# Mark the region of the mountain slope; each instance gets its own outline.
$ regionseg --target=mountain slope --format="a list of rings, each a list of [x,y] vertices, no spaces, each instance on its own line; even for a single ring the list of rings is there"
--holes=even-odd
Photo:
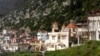
[[[2,16],[8,15],[7,14],[16,9],[21,8],[22,4],[26,1],[24,0],[0,0],[0,16],[1,14],[0,18]]]
[[[15,11],[4,17],[0,19],[1,23],[1,28],[3,27],[14,28],[18,29],[22,27],[28,27],[32,30],[37,30],[43,28],[41,29],[45,29],[49,31],[51,30],[51,24],[55,21],[57,21],[59,23],[59,27],[60,26],[65,23],[68,23],[70,19],[74,19],[76,21],[80,19],[82,19],[86,18],[86,16],[88,12],[88,11],[93,10],[100,8],[100,1],[98,0],[83,0],[85,1],[81,0],[28,0],[23,6],[23,7]]]

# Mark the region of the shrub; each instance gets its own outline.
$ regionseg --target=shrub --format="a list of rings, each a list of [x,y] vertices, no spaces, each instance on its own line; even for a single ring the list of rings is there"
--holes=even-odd
[[[85,44],[80,46],[74,47],[64,50],[52,52],[46,52],[46,56],[100,56],[100,41],[90,41],[86,43]]]
[[[88,42],[83,45],[70,48],[62,50],[53,51],[49,51],[45,53],[45,56],[100,56],[100,41],[90,41]],[[22,52],[18,51],[14,53],[6,53],[0,54],[0,56],[42,56],[42,53],[38,52],[30,52],[26,51]]]

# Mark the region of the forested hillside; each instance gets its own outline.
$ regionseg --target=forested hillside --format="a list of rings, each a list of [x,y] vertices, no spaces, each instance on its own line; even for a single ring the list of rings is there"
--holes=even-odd
[[[18,29],[22,27],[28,27],[32,30],[37,30],[42,28],[43,29],[50,31],[51,29],[51,24],[55,21],[57,21],[59,24],[59,28],[62,24],[66,24],[69,23],[69,20],[72,19],[76,22],[78,20],[83,20],[87,18],[87,15],[89,11],[94,10],[100,9],[100,0],[28,0],[21,8],[16,10],[12,12],[6,16],[0,19],[1,28],[4,28],[5,27]]]
[[[22,0],[0,0],[0,17],[2,17],[10,13],[10,12],[15,10],[21,8],[24,3],[28,1]]]

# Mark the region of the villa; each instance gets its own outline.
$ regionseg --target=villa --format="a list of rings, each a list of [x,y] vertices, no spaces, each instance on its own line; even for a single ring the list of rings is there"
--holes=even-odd
[[[89,39],[92,40],[100,40],[100,16],[90,16],[88,17],[89,23],[89,32],[90,34]]]
[[[63,49],[71,47],[70,46],[70,39],[69,41],[70,38],[68,37],[72,37],[76,36],[76,27],[73,22],[70,22],[67,26],[64,24],[62,25],[61,30],[58,28],[58,23],[56,22],[55,21],[52,25],[52,31],[50,32],[48,32],[44,30],[39,31],[37,35],[37,38],[41,41],[43,41],[45,46],[46,46],[46,50],[49,51],[53,51]]]

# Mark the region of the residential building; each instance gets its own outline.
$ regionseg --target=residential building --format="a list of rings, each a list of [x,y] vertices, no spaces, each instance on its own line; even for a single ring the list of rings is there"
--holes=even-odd
[[[54,22],[52,26],[52,32],[48,32],[48,36],[46,40],[45,41],[46,48],[48,51],[52,51],[57,50],[64,49],[69,47],[69,33],[67,29],[66,32],[63,24],[61,32],[58,27],[58,23],[56,22]]]
[[[92,10],[88,13],[89,15],[88,14],[88,19],[89,25],[88,23],[89,29],[89,39],[92,40],[100,40],[100,10],[99,9],[97,10]]]
[[[90,16],[88,17],[89,23],[89,29],[90,37],[89,35],[90,40],[100,40],[100,16]]]
[[[80,20],[76,23],[77,29],[76,28],[77,35],[76,35],[78,42],[78,44],[81,44],[89,40],[89,32],[88,21],[86,20]]]

